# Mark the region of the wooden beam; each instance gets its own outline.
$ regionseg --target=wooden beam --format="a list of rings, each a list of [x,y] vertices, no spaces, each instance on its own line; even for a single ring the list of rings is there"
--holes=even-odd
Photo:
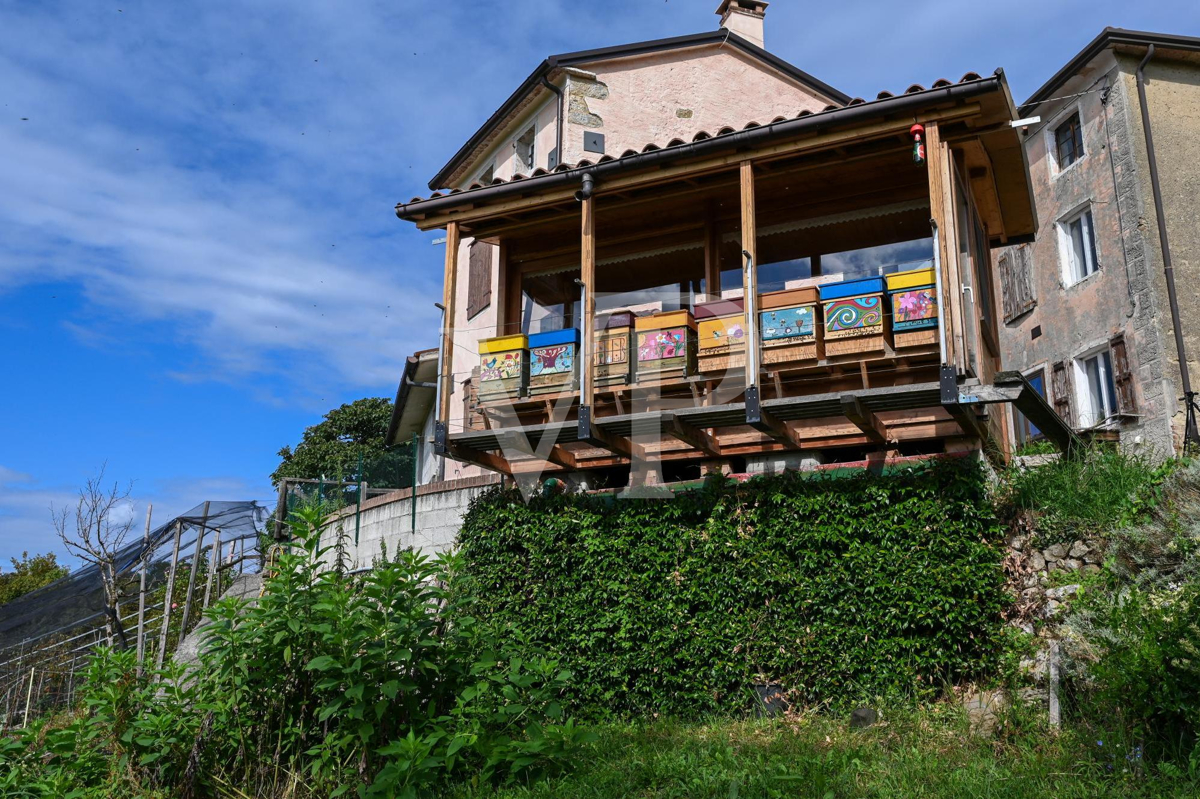
[[[442,373],[439,377],[440,385],[440,404],[436,420],[448,424],[450,415],[454,353],[453,332],[455,321],[458,267],[458,253],[460,241],[460,231],[458,222],[451,222],[447,227],[444,273],[444,292],[443,296],[444,314],[444,323],[441,337]]]
[[[621,437],[611,435],[591,424],[586,438],[581,438],[582,442],[591,446],[607,450],[627,458],[633,458],[633,446],[631,440]]]
[[[810,151],[828,150],[847,142],[891,137],[907,131],[915,121],[927,126],[937,121],[950,121],[975,115],[981,111],[980,103],[968,103],[963,105],[917,115],[899,120],[891,120],[834,132],[820,134],[759,149],[753,153],[753,160],[772,160]],[[693,176],[725,170],[747,159],[746,152],[735,152],[633,174],[607,178],[597,186],[597,194],[610,195],[624,189],[673,181],[684,175]],[[416,223],[419,229],[425,230],[444,227],[451,221],[467,222],[562,202],[572,198],[577,187],[569,186],[535,194],[530,194],[465,210],[457,209],[428,216]]]
[[[512,468],[508,461],[503,457],[465,447],[459,447],[451,443],[447,443],[447,454],[453,459],[478,465],[495,472],[511,476]]]
[[[711,457],[721,457],[720,445],[713,435],[707,431],[688,424],[672,414],[665,415],[663,428],[666,433],[677,440],[689,445]]]
[[[803,449],[803,443],[797,434],[786,424],[770,413],[764,410],[760,414],[760,421],[749,425],[756,430],[769,436],[782,444],[789,449]]]
[[[720,238],[719,230],[714,217],[713,209],[710,203],[708,216],[704,228],[704,260],[705,292],[710,300],[720,298],[721,290]]]
[[[596,270],[596,241],[594,224],[595,206],[594,198],[588,197],[581,202],[581,269],[585,298],[584,302],[581,334],[584,358],[580,359],[579,370],[581,385],[580,405],[590,407],[594,404],[594,395],[593,363],[595,356],[595,337],[594,333]]]
[[[876,443],[886,443],[888,439],[887,428],[877,416],[869,409],[864,406],[858,398],[853,395],[844,395],[841,400],[843,412],[847,419],[866,435],[869,440]]]
[[[745,332],[748,338],[746,349],[746,364],[744,372],[747,389],[757,384],[761,366],[761,356],[756,338],[757,320],[752,318],[757,289],[757,274],[758,264],[754,164],[746,159],[740,164],[741,241],[743,254],[739,262],[743,264],[743,295],[745,302]],[[743,260],[748,253],[750,261],[750,269],[745,269]]]

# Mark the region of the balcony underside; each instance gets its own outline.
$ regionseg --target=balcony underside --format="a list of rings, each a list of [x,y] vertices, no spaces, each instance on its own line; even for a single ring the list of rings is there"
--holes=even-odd
[[[946,383],[937,381],[809,395],[745,401],[717,405],[667,408],[592,418],[589,410],[580,415],[577,404],[560,410],[561,421],[449,434],[446,449],[455,458],[509,474],[531,471],[601,468],[626,464],[633,460],[711,460],[758,453],[835,449],[841,447],[872,447],[885,451],[903,442],[938,440],[976,441],[985,446],[988,440],[987,407],[997,403],[1013,403],[1069,452],[1077,442],[1070,430],[1019,373],[1001,373],[990,386],[971,380]]]

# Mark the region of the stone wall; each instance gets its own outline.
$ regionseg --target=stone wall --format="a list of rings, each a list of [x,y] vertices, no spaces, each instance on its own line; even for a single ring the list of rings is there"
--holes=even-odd
[[[340,534],[346,543],[351,569],[365,568],[382,555],[384,545],[389,556],[402,549],[411,548],[431,555],[446,551],[453,547],[465,513],[471,500],[499,482],[499,477],[494,474],[420,486],[417,491],[417,510],[415,535],[412,526],[412,490],[406,489],[369,500],[363,504],[361,512],[351,507],[330,518],[322,535],[322,545],[331,545]],[[356,544],[356,511],[358,515]]]

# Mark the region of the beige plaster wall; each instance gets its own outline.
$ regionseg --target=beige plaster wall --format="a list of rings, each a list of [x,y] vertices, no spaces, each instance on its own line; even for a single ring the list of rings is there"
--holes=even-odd
[[[1173,61],[1162,53],[1146,66],[1146,89],[1179,302],[1181,320],[1193,390],[1200,387],[1200,61]],[[1131,98],[1133,138],[1145,205],[1144,215],[1150,276],[1160,311],[1156,319],[1164,346],[1166,378],[1170,381],[1171,423],[1176,442],[1182,441],[1184,406],[1174,400],[1182,395],[1179,364],[1170,314],[1142,123],[1137,98],[1135,71],[1140,57],[1120,56],[1124,87]]]
[[[714,134],[725,125],[739,129],[752,120],[764,125],[777,116],[794,117],[803,109],[818,111],[831,102],[728,45],[709,45],[581,66],[595,75],[597,85],[583,98],[592,118],[586,125],[578,121],[579,114],[570,115],[564,136],[565,161],[572,164],[582,159],[597,160],[599,155],[583,151],[583,133],[590,130],[605,134],[606,154],[618,158],[627,148],[639,151],[650,141],[664,147],[673,137],[689,141],[701,130]],[[571,77],[572,89],[590,83],[584,79]],[[579,111],[579,104],[575,102],[571,110]]]

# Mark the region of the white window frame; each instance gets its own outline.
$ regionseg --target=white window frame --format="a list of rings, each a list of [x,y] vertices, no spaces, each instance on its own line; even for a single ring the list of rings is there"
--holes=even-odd
[[[1120,412],[1113,369],[1111,349],[1107,342],[1076,356],[1073,360],[1073,368],[1075,384],[1076,412],[1079,429],[1085,429],[1099,426],[1116,418]],[[1097,364],[1097,378],[1100,383],[1099,388],[1101,394],[1098,407],[1093,394],[1087,364],[1094,359]]]
[[[1067,288],[1077,285],[1099,273],[1100,263],[1092,204],[1087,202],[1060,219],[1057,224],[1059,243],[1062,285]],[[1070,228],[1077,221],[1081,222],[1081,233],[1084,250],[1084,264],[1080,270],[1076,258]]]
[[[1090,151],[1084,137],[1083,115],[1081,106],[1077,103],[1060,112],[1060,113],[1046,131],[1047,150],[1049,155],[1049,161],[1052,165],[1052,177],[1056,178],[1070,171],[1084,161]],[[1057,142],[1057,133],[1060,128],[1069,121],[1072,116],[1078,116],[1080,123],[1080,134],[1082,153],[1071,164],[1064,167],[1059,161]]]

